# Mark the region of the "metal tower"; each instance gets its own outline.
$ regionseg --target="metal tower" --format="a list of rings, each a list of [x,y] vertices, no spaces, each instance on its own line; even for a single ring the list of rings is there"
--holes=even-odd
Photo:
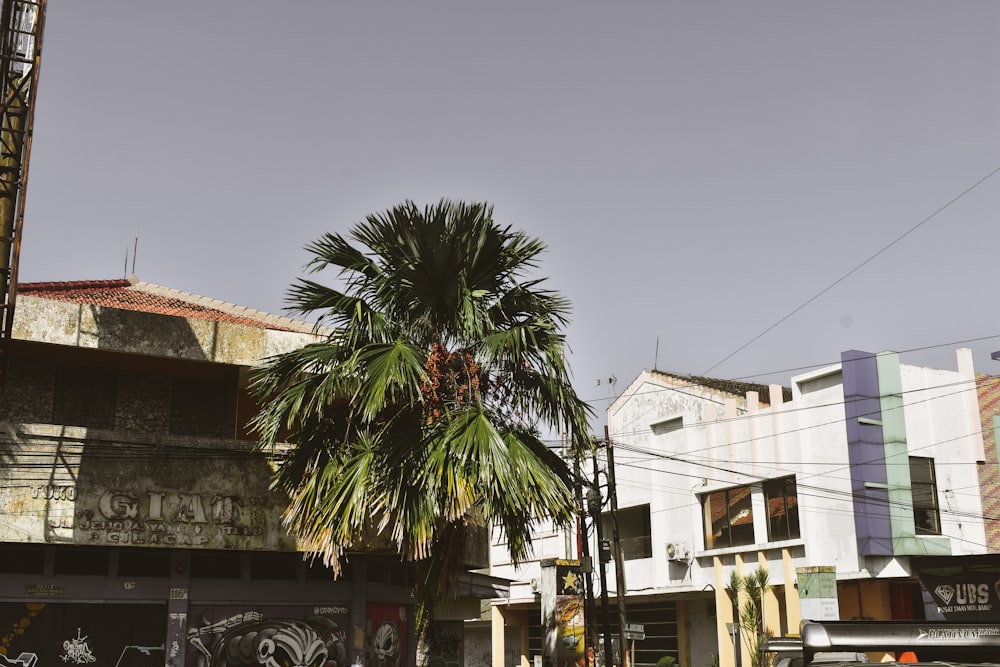
[[[46,5],[47,0],[3,0],[0,12],[0,100],[0,381],[6,375],[9,343],[12,335],[20,241],[23,219],[36,94]]]

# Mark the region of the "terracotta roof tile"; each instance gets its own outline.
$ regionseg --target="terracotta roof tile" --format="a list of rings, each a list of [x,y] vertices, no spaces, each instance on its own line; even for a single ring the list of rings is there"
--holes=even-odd
[[[175,292],[178,296],[159,293],[165,289],[144,289],[152,286],[129,279],[102,280],[24,283],[18,284],[17,291],[19,295],[155,314],[231,323],[287,331],[301,330],[300,327],[285,326],[262,319],[235,314],[194,302],[205,299],[197,297],[187,300],[178,297],[185,293]]]
[[[768,405],[772,403],[770,396],[770,387],[767,385],[706,377],[702,376],[679,374],[653,369],[652,373],[679,380],[691,385],[696,385],[720,391],[744,398],[746,393],[752,391],[757,393],[761,402]],[[792,400],[792,389],[782,387],[783,401],[788,402]]]

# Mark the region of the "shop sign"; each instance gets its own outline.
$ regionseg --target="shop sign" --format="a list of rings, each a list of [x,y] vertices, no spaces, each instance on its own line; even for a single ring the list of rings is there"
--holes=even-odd
[[[25,587],[25,595],[29,597],[60,597],[64,594],[64,589],[62,585],[50,584],[30,584]]]

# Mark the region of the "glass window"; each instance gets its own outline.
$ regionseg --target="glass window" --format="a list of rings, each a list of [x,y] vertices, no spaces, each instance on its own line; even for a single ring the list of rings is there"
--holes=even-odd
[[[794,476],[764,481],[763,488],[768,511],[768,541],[777,541],[800,538],[800,534],[796,484]]]
[[[910,456],[909,461],[912,495],[913,513],[916,535],[941,535],[941,530],[934,463],[932,458]]]
[[[632,560],[652,557],[652,550],[650,509],[649,504],[618,509],[619,533],[623,557],[626,560]],[[611,513],[603,513],[602,518],[602,531],[606,539],[611,539],[612,533]]]
[[[754,544],[755,542],[750,486],[740,486],[711,493],[703,497],[703,504],[705,512],[705,525],[706,549],[721,548]]]

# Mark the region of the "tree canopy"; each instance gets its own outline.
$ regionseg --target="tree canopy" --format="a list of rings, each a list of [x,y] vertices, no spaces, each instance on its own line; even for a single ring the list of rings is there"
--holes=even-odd
[[[289,310],[316,319],[324,334],[314,343],[269,359],[255,372],[253,388],[263,405],[254,422],[262,446],[282,453],[273,484],[291,498],[284,522],[306,549],[335,565],[348,552],[367,550],[373,534],[388,538],[404,559],[433,561],[436,572],[454,572],[468,529],[487,525],[502,531],[515,563],[531,556],[531,532],[540,520],[569,521],[574,512],[572,472],[566,462],[541,439],[543,431],[568,432],[576,452],[588,447],[587,422],[590,410],[574,391],[566,359],[567,301],[532,274],[545,247],[539,240],[495,222],[490,205],[443,200],[422,209],[410,201],[366,218],[344,235],[329,232],[305,247],[312,256],[306,267],[310,274],[335,271],[335,286],[304,277],[288,290]]]

